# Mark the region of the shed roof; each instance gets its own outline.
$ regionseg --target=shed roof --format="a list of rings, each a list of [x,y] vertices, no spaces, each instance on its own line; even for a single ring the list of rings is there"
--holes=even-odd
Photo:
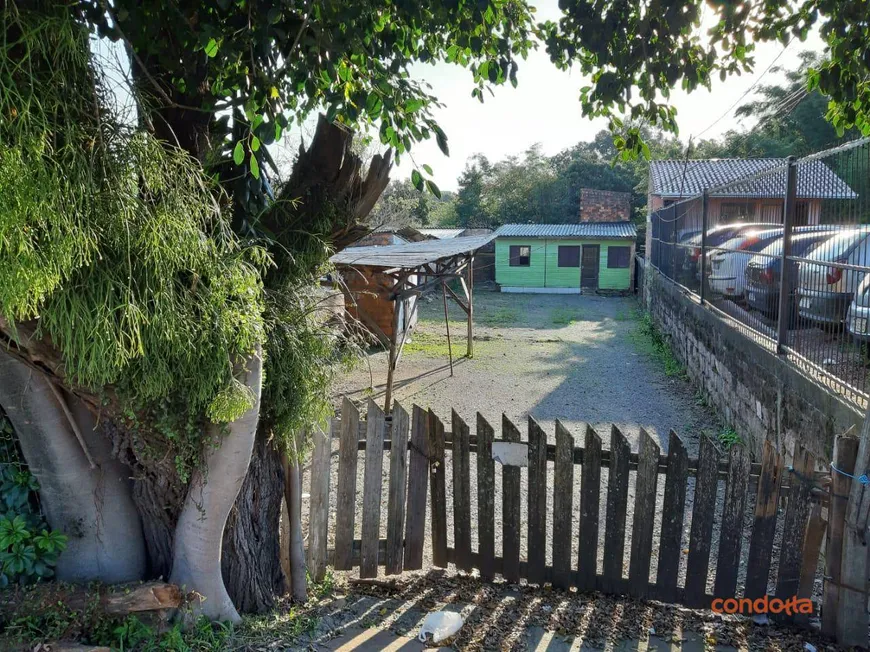
[[[725,197],[781,198],[785,195],[786,181],[785,167],[787,158],[762,158],[739,159],[668,160],[650,161],[650,193],[666,197],[691,197],[708,189],[711,195]],[[799,161],[797,168],[797,196],[801,198],[822,199],[839,199],[854,198],[858,195],[835,173],[822,160]]]
[[[417,230],[423,234],[438,239],[451,239],[459,236],[465,230],[460,228],[454,229],[424,228],[421,228]]]
[[[475,251],[495,239],[496,233],[487,235],[455,238],[444,240],[430,240],[405,244],[381,246],[359,247],[346,249],[333,255],[329,260],[336,265],[352,265],[391,268],[399,268],[412,269],[441,259]]]
[[[606,239],[635,239],[637,234],[635,224],[627,222],[587,222],[572,224],[507,224],[500,227],[496,232],[497,237],[557,238]]]

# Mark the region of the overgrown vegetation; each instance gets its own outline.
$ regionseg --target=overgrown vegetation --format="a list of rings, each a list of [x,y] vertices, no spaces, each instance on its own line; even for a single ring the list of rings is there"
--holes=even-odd
[[[58,555],[65,549],[67,539],[64,534],[50,529],[40,510],[37,496],[38,484],[23,462],[17,446],[13,429],[5,414],[0,409],[0,588],[15,584],[22,585],[53,577]]]
[[[551,322],[555,325],[572,325],[582,320],[583,316],[578,309],[565,308],[563,307],[552,310],[551,315]]]
[[[660,331],[653,321],[648,311],[636,311],[637,324],[630,336],[632,341],[639,352],[648,356],[661,365],[666,376],[685,380],[688,378],[685,368],[679,360],[675,357],[668,338]]]
[[[745,444],[742,438],[732,426],[725,426],[718,434],[716,438],[726,451],[730,449],[732,446]]]

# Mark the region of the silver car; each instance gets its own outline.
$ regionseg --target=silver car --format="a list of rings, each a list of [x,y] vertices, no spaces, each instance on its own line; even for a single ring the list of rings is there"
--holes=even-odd
[[[800,262],[796,292],[800,317],[813,322],[839,327],[844,324],[849,307],[870,266],[870,232],[865,227],[838,234],[812,251],[807,257],[809,262]]]
[[[846,325],[848,332],[852,335],[854,339],[865,342],[870,341],[870,274],[868,274],[857,288],[856,292],[848,311]]]

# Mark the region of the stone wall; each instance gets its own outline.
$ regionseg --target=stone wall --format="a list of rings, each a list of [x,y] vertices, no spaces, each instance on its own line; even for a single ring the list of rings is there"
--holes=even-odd
[[[669,337],[676,356],[685,365],[692,382],[704,392],[726,420],[748,444],[755,460],[760,459],[763,442],[769,439],[791,462],[796,442],[800,442],[818,458],[820,467],[830,462],[835,437],[854,425],[856,436],[860,430],[863,415],[838,395],[814,381],[768,349],[739,332],[726,320],[700,305],[696,298],[686,293],[649,266],[645,270],[647,306],[655,324]]]
[[[616,222],[629,221],[631,217],[631,194],[626,192],[620,192],[581,188],[579,222]]]

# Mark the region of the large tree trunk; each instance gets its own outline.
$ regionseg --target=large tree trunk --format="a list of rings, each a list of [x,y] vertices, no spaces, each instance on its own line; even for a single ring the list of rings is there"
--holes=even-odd
[[[110,442],[95,427],[94,418],[81,401],[53,386],[41,373],[19,361],[0,347],[0,403],[15,429],[30,471],[38,481],[41,505],[49,525],[68,536],[67,549],[59,556],[56,573],[59,580],[74,582],[100,581],[114,583],[144,579],[146,567],[145,547],[139,518],[132,500],[128,469],[112,458]],[[83,441],[77,440],[76,428]]]
[[[193,615],[201,614],[213,620],[240,621],[240,616],[227,591],[222,576],[222,542],[227,519],[248,472],[257,431],[262,383],[262,355],[260,350],[243,361],[244,369],[239,369],[243,378],[242,382],[253,391],[255,399],[253,407],[231,424],[209,426],[210,431],[208,439],[219,438],[221,443],[207,452],[203,469],[197,471],[192,479],[176,529],[171,582],[198,593],[204,598],[194,602]]]
[[[238,610],[247,613],[261,613],[273,609],[277,597],[286,593],[285,581],[280,559],[280,522],[284,483],[284,473],[279,455],[261,426],[258,434],[249,471],[230,515],[224,535],[224,545],[222,567],[224,581],[228,592]]]

